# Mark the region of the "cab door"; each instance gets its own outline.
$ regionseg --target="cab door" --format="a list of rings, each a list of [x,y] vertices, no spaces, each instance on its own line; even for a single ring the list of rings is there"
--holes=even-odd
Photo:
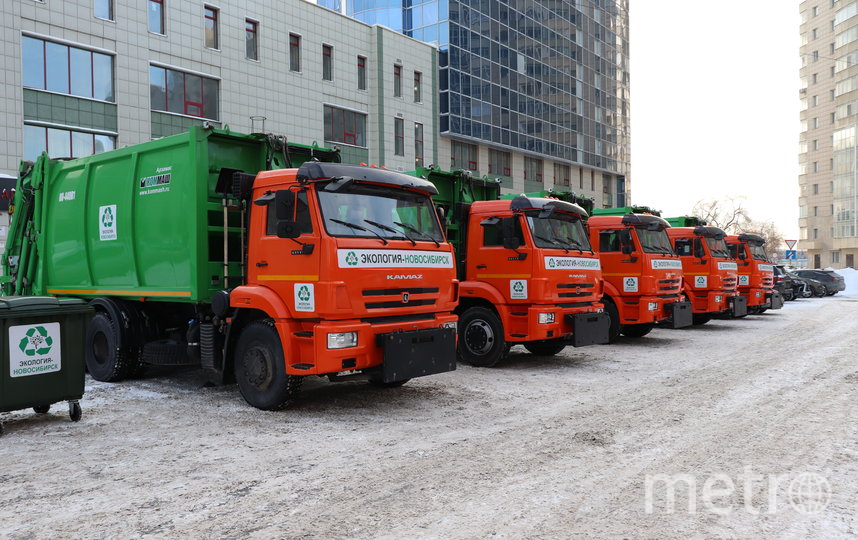
[[[484,216],[474,216],[469,230],[467,279],[484,282],[495,288],[505,299],[515,301],[526,301],[530,298],[529,281],[532,276],[533,252],[525,238],[520,215],[506,216]]]

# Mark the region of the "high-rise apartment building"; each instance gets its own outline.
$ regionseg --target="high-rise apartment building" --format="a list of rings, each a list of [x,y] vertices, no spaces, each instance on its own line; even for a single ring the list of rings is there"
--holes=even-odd
[[[596,198],[599,206],[620,206],[628,203],[629,181],[629,143],[628,0],[481,0],[470,2],[455,0],[347,0],[345,12],[369,24],[381,24],[440,47],[439,91],[440,151],[442,168],[461,168],[501,178],[508,189],[523,190],[549,188],[570,189]],[[390,70],[409,88],[419,75],[390,65]]]
[[[799,248],[808,249],[809,265],[813,267],[854,267],[858,246],[858,136],[858,2],[841,0],[807,0],[800,3],[801,21],[801,112],[799,198],[800,214],[799,221],[800,233]]]

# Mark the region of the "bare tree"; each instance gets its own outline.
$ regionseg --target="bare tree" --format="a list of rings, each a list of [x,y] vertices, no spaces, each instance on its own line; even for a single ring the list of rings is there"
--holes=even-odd
[[[748,221],[739,232],[750,233],[756,234],[764,238],[765,242],[763,246],[769,260],[774,261],[778,260],[778,249],[785,245],[783,234],[772,221]]]
[[[744,226],[751,221],[747,211],[744,207],[744,198],[739,198],[729,197],[725,200],[718,200],[698,201],[694,206],[691,214],[697,217],[712,225],[720,228],[729,234],[736,234]]]

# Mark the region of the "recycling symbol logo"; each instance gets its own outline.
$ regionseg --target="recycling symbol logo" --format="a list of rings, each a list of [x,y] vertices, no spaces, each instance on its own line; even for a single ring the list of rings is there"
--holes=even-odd
[[[48,334],[47,330],[41,326],[36,326],[29,329],[19,343],[19,347],[22,352],[28,356],[44,355],[49,353],[52,346],[53,340]]]
[[[524,290],[524,286],[522,282],[520,281],[516,281],[513,286],[513,290],[518,293],[520,293]]]
[[[548,266],[551,268],[554,268],[555,266],[555,261],[553,257],[551,258],[549,258],[549,262]]]
[[[311,295],[309,290],[307,286],[305,285],[301,286],[298,292],[298,297],[301,301],[306,302],[310,299]]]
[[[114,221],[114,217],[111,208],[107,207],[102,214],[101,220],[102,224],[105,228],[109,228],[113,226]]]
[[[627,278],[626,281],[626,285],[630,287],[632,287],[636,285],[634,278]]]
[[[356,256],[355,252],[351,251],[347,254],[345,261],[346,259],[346,263],[350,266],[356,266],[358,262],[357,256]]]

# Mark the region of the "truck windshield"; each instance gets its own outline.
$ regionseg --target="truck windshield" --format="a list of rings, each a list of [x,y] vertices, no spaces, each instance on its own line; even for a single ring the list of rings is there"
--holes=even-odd
[[[337,237],[382,237],[390,239],[425,240],[442,243],[444,240],[431,199],[426,195],[410,191],[382,186],[362,184],[354,184],[347,188],[331,192],[321,189],[317,191],[324,224],[329,235]]]
[[[536,247],[545,248],[573,249],[580,251],[591,251],[590,244],[580,219],[553,211],[549,217],[541,218],[532,214],[527,216],[527,221],[535,243]]]
[[[750,243],[748,245],[753,259],[760,261],[768,261],[765,251],[762,245]]]
[[[674,251],[670,243],[669,238],[664,229],[653,230],[649,230],[645,228],[639,227],[636,229],[643,251],[649,253],[673,254]]]
[[[724,239],[722,238],[706,237],[706,242],[709,248],[712,257],[725,258],[730,258],[731,256],[730,252]]]

